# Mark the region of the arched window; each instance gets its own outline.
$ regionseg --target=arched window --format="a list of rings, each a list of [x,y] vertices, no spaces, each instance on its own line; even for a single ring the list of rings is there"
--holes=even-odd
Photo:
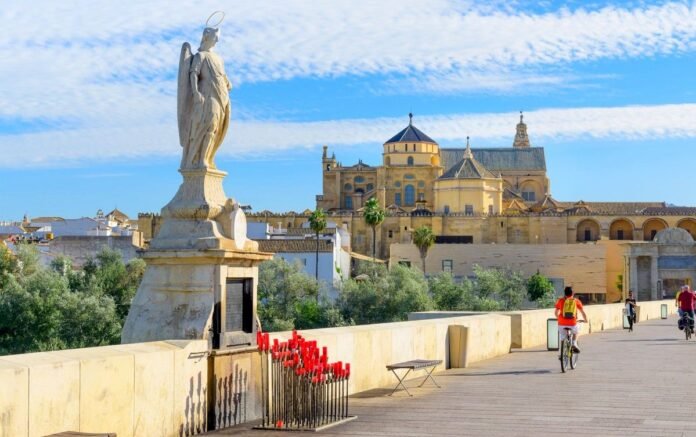
[[[405,205],[408,206],[413,206],[415,203],[415,190],[414,186],[409,184],[405,186],[404,192],[405,198]]]
[[[425,186],[425,182],[423,181],[418,181],[418,187],[420,188],[424,188]]]
[[[351,191],[353,188],[351,184],[350,183],[346,183],[344,186],[344,191]]]
[[[345,208],[347,209],[351,209],[353,208],[352,203],[352,197],[350,196],[345,196]]]
[[[401,183],[400,181],[396,181],[394,184],[394,185],[396,188],[400,188],[401,187]]]
[[[364,177],[360,176],[356,176],[354,179],[354,183],[357,184],[364,183],[365,180]]]
[[[395,193],[395,203],[397,206],[401,206],[402,203],[401,198],[401,193]]]
[[[412,156],[409,156],[407,159],[407,165],[409,166],[413,166],[414,164],[414,160]]]
[[[450,209],[449,205],[444,205],[444,214],[448,214],[450,213]]]
[[[366,187],[367,192],[369,192],[373,190],[374,189],[374,185],[372,183],[368,183]]]

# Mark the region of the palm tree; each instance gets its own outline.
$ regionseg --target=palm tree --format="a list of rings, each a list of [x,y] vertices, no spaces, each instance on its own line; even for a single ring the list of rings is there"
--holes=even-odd
[[[372,252],[373,258],[373,262],[376,257],[376,227],[384,221],[386,213],[384,209],[380,207],[379,203],[375,197],[371,197],[365,204],[364,213],[364,219],[367,224],[372,227],[372,236],[373,248]]]
[[[426,226],[421,226],[414,231],[412,235],[413,244],[417,246],[421,256],[423,273],[425,274],[425,263],[428,251],[430,247],[434,245],[435,241],[435,236],[433,233],[431,228]]]
[[[319,280],[318,276],[319,252],[319,234],[325,230],[327,225],[326,216],[322,208],[318,208],[312,212],[309,218],[310,228],[315,232],[316,236],[316,249],[315,276],[317,281]]]

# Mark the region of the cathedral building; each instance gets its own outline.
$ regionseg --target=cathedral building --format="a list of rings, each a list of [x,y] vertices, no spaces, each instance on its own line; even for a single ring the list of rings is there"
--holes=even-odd
[[[468,139],[463,148],[444,148],[414,125],[413,118],[409,113],[408,125],[382,145],[382,165],[371,165],[360,160],[355,165],[343,166],[325,145],[321,156],[322,192],[317,198],[316,206],[327,211],[329,222],[350,232],[352,252],[357,259],[371,254],[372,234],[361,213],[366,200],[374,196],[387,211],[385,221],[377,227],[376,242],[379,257],[389,262],[421,266],[419,253],[411,241],[411,231],[421,226],[431,227],[437,241],[426,257],[426,275],[450,272],[456,277],[471,276],[474,266],[511,268],[530,275],[538,271],[551,279],[559,292],[566,285],[572,285],[578,293],[595,302],[615,302],[633,288],[640,300],[672,296],[681,284],[695,284],[696,277],[696,208],[671,206],[663,202],[621,202],[561,201],[553,197],[543,148],[533,146],[521,113],[511,145],[478,149]],[[305,227],[311,210],[298,213],[263,211],[251,214],[247,219],[287,228]]]
[[[333,155],[329,158],[326,145],[322,157],[323,193],[317,197],[317,206],[327,211],[359,211],[366,200],[375,197],[392,211],[410,212],[418,210],[442,214],[491,215],[514,211],[522,211],[544,198],[550,191],[543,148],[531,146],[527,133],[527,128],[521,115],[512,147],[502,148],[472,148],[467,140],[466,148],[440,148],[437,142],[413,125],[413,116],[409,113],[409,125],[383,144],[382,166],[371,166],[360,161],[356,165],[345,167],[340,164]]]

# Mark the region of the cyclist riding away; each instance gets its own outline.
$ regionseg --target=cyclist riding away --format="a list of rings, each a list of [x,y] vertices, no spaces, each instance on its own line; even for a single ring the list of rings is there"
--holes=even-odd
[[[632,289],[628,291],[628,296],[625,301],[625,305],[627,314],[627,318],[629,323],[629,332],[633,331],[633,325],[636,320],[636,301],[633,295]]]
[[[685,288],[688,288],[688,286],[684,285],[685,286],[681,286],[679,292],[678,290],[675,296],[675,306],[676,306],[679,318],[680,320],[682,317],[682,313],[679,302],[679,297],[682,291],[684,291]]]
[[[696,300],[696,294],[692,291],[688,285],[683,287],[683,289],[679,295],[678,301],[681,314],[687,314],[690,318],[690,325],[693,331],[694,325],[694,311]]]
[[[574,297],[573,288],[569,286],[564,288],[564,297],[559,299],[555,306],[555,315],[558,321],[558,328],[559,332],[562,337],[565,335],[564,328],[571,328],[572,338],[572,348],[574,353],[579,353],[580,351],[577,345],[577,339],[579,335],[579,328],[577,324],[577,312],[579,311],[583,317],[583,322],[587,322],[587,317],[580,300]]]

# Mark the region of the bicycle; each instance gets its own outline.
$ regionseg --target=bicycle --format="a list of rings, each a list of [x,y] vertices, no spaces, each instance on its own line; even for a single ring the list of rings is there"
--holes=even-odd
[[[561,341],[559,349],[560,350],[559,361],[560,359],[561,369],[562,373],[565,373],[567,368],[570,367],[570,369],[575,369],[577,365],[578,354],[573,352],[572,345],[572,337],[571,328],[567,327],[563,329],[565,330],[565,337]],[[583,323],[586,321],[579,321],[576,323]]]
[[[693,322],[691,318],[688,313],[684,312],[683,311],[682,318],[682,324],[684,327],[685,336],[687,341],[690,339],[693,334]]]

